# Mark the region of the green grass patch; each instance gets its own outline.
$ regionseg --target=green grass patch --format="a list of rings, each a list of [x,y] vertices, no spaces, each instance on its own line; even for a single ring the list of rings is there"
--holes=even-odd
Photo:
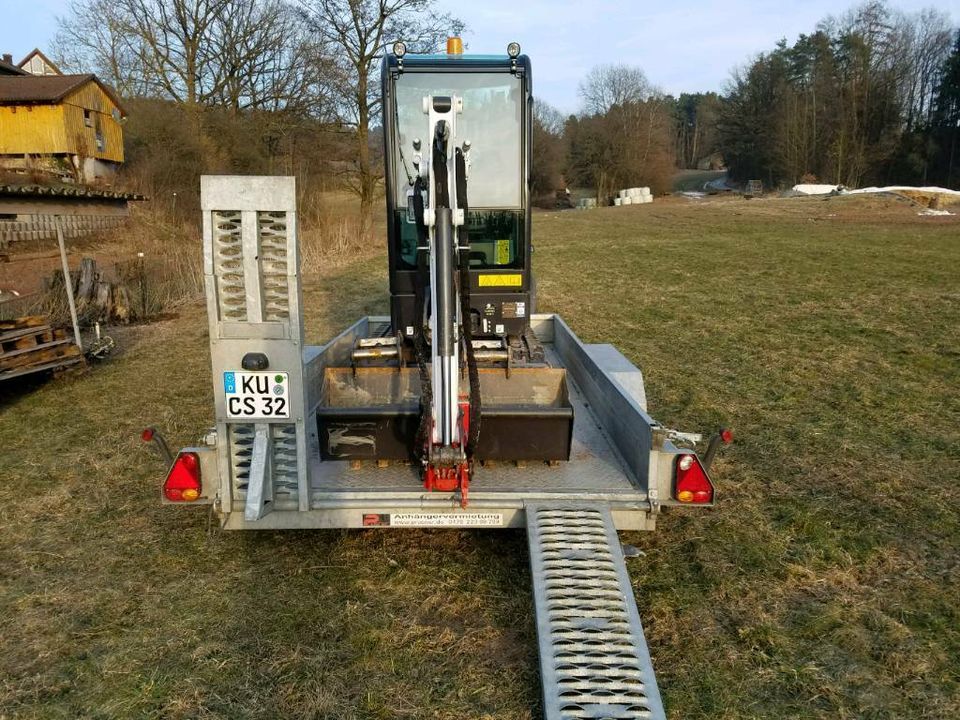
[[[541,309],[559,312],[587,342],[612,342],[644,370],[651,413],[670,427],[706,431],[728,423],[737,439],[714,466],[720,501],[713,511],[668,513],[656,532],[626,536],[647,554],[629,565],[670,718],[944,718],[960,716],[960,572],[956,481],[960,473],[960,225],[952,218],[918,218],[907,204],[863,198],[830,199],[675,202],[591,211],[537,214],[534,229]],[[539,681],[524,535],[517,532],[417,531],[211,533],[205,512],[159,506],[161,466],[137,438],[140,427],[156,423],[176,446],[193,443],[213,418],[204,308],[190,305],[175,319],[116,333],[122,353],[100,366],[17,393],[6,390],[0,405],[0,718],[537,718]],[[385,255],[379,254],[332,266],[305,281],[308,338],[320,342],[363,314],[387,310]]]

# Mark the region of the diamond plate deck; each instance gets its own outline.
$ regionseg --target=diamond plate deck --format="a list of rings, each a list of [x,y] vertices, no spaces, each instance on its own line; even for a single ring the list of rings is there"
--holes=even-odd
[[[545,720],[589,720],[639,718],[665,719],[665,715],[616,529],[609,509],[602,505],[528,504],[527,525],[539,644]]]
[[[477,467],[471,482],[471,492],[475,498],[486,492],[507,492],[518,494],[550,491],[571,493],[598,492],[627,495],[644,501],[647,494],[632,483],[622,463],[575,381],[567,377],[569,398],[574,410],[574,425],[570,461],[553,468],[533,461],[521,469],[505,462],[489,467]],[[386,493],[402,491],[422,493],[423,484],[417,467],[397,465],[381,469],[371,462],[353,470],[346,461],[320,461],[319,441],[315,424],[309,428],[311,484],[315,498],[319,493],[340,493],[353,490]],[[553,367],[562,367],[562,363],[550,344],[544,344]]]

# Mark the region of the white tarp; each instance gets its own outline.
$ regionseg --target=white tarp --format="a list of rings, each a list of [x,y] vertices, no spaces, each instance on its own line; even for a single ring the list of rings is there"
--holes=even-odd
[[[837,185],[819,184],[799,184],[792,187],[793,191],[801,194],[810,195],[829,194],[837,190],[839,186]]]
[[[896,192],[899,191],[913,191],[928,194],[942,194],[960,196],[960,191],[947,189],[946,188],[931,186],[922,187],[910,186],[889,186],[885,187],[870,187],[848,191],[852,194],[869,193]]]
[[[913,186],[898,186],[872,187],[850,190],[839,190],[840,186],[828,184],[799,184],[792,187],[793,192],[808,195],[814,195],[829,194],[838,190],[843,193],[856,194],[879,193],[887,192],[910,191],[920,192],[928,194],[942,194],[960,196],[960,191],[932,186],[921,187]]]

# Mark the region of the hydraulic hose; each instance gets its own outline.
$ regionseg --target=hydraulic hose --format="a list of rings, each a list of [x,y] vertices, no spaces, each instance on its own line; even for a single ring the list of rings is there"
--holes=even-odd
[[[465,453],[468,459],[473,458],[479,439],[481,419],[481,400],[479,374],[472,339],[472,318],[469,269],[469,241],[467,187],[465,159],[461,148],[456,148],[455,153],[456,181],[456,194],[458,203],[464,214],[464,222],[458,229],[459,262],[460,308],[461,319],[470,390],[469,397],[469,406],[470,410],[468,436],[465,446]]]
[[[414,183],[414,194],[413,199],[415,222],[418,237],[417,268],[414,284],[415,293],[414,306],[414,325],[413,346],[419,373],[421,389],[420,406],[420,418],[415,441],[414,452],[417,458],[424,459],[425,451],[429,443],[431,427],[432,388],[428,366],[426,346],[423,330],[423,323],[426,289],[429,271],[426,251],[419,249],[425,247],[429,241],[427,228],[424,221],[423,180],[419,175]]]

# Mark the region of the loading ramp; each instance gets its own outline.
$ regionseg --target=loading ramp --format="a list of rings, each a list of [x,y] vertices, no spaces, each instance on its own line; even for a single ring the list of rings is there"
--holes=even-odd
[[[600,504],[531,504],[527,506],[527,528],[539,650],[545,720],[664,719],[665,715],[620,543],[609,508]]]

